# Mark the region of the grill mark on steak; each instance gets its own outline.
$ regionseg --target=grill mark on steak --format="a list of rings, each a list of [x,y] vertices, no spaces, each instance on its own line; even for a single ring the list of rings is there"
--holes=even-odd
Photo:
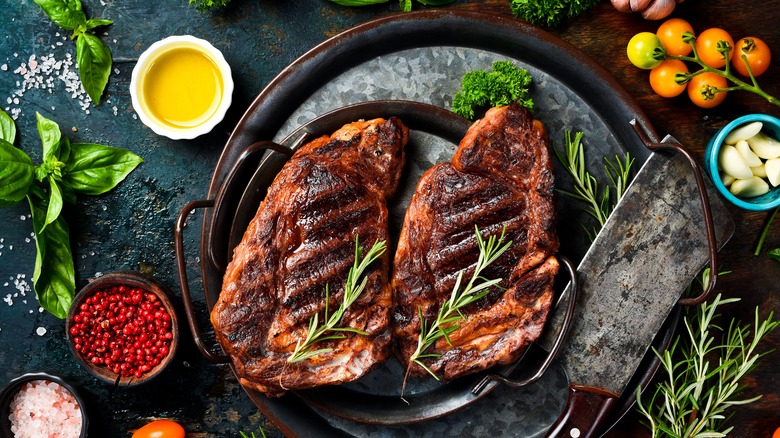
[[[363,273],[368,282],[364,294],[345,312],[341,325],[367,331],[368,335],[345,333],[346,338],[318,343],[316,348],[333,348],[330,352],[293,364],[286,363],[298,340],[305,338],[310,318],[318,313],[323,320],[327,285],[329,307],[331,314],[342,302],[347,274],[354,261],[355,237],[359,235],[364,254],[375,241],[388,240],[386,199],[397,187],[404,160],[403,148],[408,140],[408,129],[396,118],[356,122],[346,125],[332,135],[318,138],[300,148],[276,176],[225,272],[222,291],[211,315],[217,339],[231,357],[241,383],[272,396],[279,396],[289,389],[301,389],[356,380],[387,358],[390,348],[389,316],[392,298],[388,275],[389,263],[387,253]]]
[[[485,278],[502,278],[501,288],[495,288],[487,296],[461,310],[468,320],[458,322],[460,327],[448,336],[452,346],[443,337],[427,352],[441,354],[439,358],[426,359],[426,365],[439,376],[446,380],[517,360],[527,345],[539,336],[552,301],[552,283],[559,267],[554,255],[559,245],[554,233],[555,219],[552,165],[547,147],[546,135],[527,110],[514,105],[492,109],[468,130],[451,162],[435,165],[421,178],[406,214],[395,257],[392,283],[395,301],[392,315],[396,354],[406,365],[417,345],[420,329],[418,307],[429,323],[435,318],[442,303],[450,298],[458,273],[463,270],[464,283],[472,276],[479,253],[475,235],[475,224],[485,237],[498,235],[504,230],[512,244],[506,252],[482,273]],[[412,367],[413,374],[425,374],[420,366]]]

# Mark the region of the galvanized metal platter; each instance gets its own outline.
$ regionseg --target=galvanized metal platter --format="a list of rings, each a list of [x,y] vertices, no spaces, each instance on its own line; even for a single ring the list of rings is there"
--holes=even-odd
[[[408,100],[448,108],[464,73],[476,69],[489,69],[494,61],[507,59],[528,70],[535,79],[531,94],[536,104],[535,116],[544,123],[554,144],[562,144],[563,130],[584,131],[591,167],[598,176],[603,157],[630,152],[641,164],[650,154],[628,124],[634,118],[656,137],[646,116],[613,78],[575,48],[548,33],[509,18],[485,14],[448,11],[423,11],[378,19],[356,27],[334,37],[309,51],[277,76],[257,97],[232,133],[212,177],[207,196],[216,197],[233,165],[248,146],[263,139],[280,142],[319,116],[348,105],[373,100]],[[386,409],[389,417],[402,415],[404,407],[385,403],[387,394],[379,394],[377,388],[388,385],[384,377],[371,376],[354,385],[270,399],[252,390],[246,391],[257,407],[289,436],[497,436],[526,437],[542,435],[556,417],[565,402],[566,378],[553,367],[538,384],[520,391],[499,387],[475,403],[461,403],[459,414],[442,416],[434,412],[407,419],[366,421],[368,417]],[[561,197],[558,207],[561,253],[578,262],[590,243],[581,228],[590,221],[577,203]],[[453,140],[447,139],[438,150],[415,154],[407,165],[410,182],[437,161],[448,160],[454,152]],[[201,264],[208,308],[214,306],[221,283],[221,271],[205,261]],[[365,416],[341,412],[338,400],[358,395],[366,408]],[[650,379],[657,364],[649,354],[629,386],[634,388]],[[210,226],[215,217],[205,214],[201,242],[202,260],[206,260],[212,236]],[[633,405],[633,391],[627,391],[609,424],[613,424]],[[674,327],[673,321],[663,327],[654,343],[661,346],[670,340]],[[571,183],[561,168],[556,168],[556,184],[567,188]],[[414,184],[403,189],[395,201],[402,206]],[[419,391],[424,395],[432,383],[422,382]],[[227,258],[232,248],[220,255]]]

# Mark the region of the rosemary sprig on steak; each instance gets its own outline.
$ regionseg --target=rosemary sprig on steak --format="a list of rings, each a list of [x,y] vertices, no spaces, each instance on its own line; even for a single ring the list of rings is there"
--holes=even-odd
[[[371,263],[381,256],[386,250],[386,241],[376,241],[363,258],[362,249],[359,244],[359,236],[355,237],[355,257],[353,265],[348,272],[343,299],[338,309],[333,313],[329,315],[329,288],[326,284],[324,323],[320,326],[319,314],[315,314],[309,321],[306,339],[298,341],[292,354],[286,361],[290,363],[295,363],[332,350],[331,348],[314,349],[315,344],[328,340],[342,339],[346,336],[338,332],[351,332],[366,335],[366,332],[349,327],[338,327],[348,307],[357,300],[366,287],[368,278],[366,277],[359,281],[361,276]]]
[[[489,237],[486,243],[482,237],[479,228],[475,226],[475,231],[479,252],[478,258],[473,275],[465,287],[461,287],[464,270],[459,271],[450,299],[443,303],[435,320],[428,324],[423,315],[421,310],[418,306],[418,311],[421,323],[421,329],[416,350],[411,356],[404,381],[402,392],[406,385],[406,380],[413,365],[417,364],[439,381],[439,377],[423,363],[423,359],[441,357],[440,353],[426,353],[442,336],[451,344],[448,335],[459,328],[457,321],[467,320],[460,310],[490,293],[490,288],[502,282],[501,278],[489,280],[481,276],[481,273],[510,247],[511,241],[504,243],[505,229],[497,239],[495,235]]]

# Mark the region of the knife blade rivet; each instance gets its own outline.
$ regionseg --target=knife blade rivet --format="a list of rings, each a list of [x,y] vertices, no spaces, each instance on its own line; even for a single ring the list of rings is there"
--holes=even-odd
[[[580,430],[577,428],[572,428],[570,431],[570,436],[573,438],[579,438],[581,434]]]

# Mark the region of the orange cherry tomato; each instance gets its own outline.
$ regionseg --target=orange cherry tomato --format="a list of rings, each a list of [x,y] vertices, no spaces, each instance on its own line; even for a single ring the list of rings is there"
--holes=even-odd
[[[748,70],[742,57],[743,54],[750,67],[750,69],[754,76],[758,76],[764,73],[768,69],[771,59],[771,52],[767,44],[759,38],[753,37],[747,37],[738,40],[735,46],[735,55],[732,60],[732,65],[737,72],[744,76],[749,76]]]
[[[672,59],[668,59],[658,66],[652,69],[649,76],[651,86],[655,93],[663,97],[671,98],[680,95],[686,88],[686,84],[679,84],[675,82],[675,77],[677,73],[688,73],[688,69],[683,61]]]
[[[685,56],[691,53],[692,49],[691,45],[683,41],[683,34],[686,32],[694,33],[693,28],[687,21],[679,18],[672,18],[661,24],[656,33],[666,50],[667,54],[674,56]]]
[[[153,421],[140,428],[133,433],[132,438],[185,438],[185,431],[183,427],[174,421],[162,419]]]
[[[716,89],[722,89],[727,87],[727,80],[723,77],[715,73],[710,72],[706,72],[692,77],[689,82],[687,89],[690,100],[696,105],[702,108],[712,108],[720,104],[726,97],[727,92],[715,92]]]
[[[702,61],[709,66],[715,68],[720,68],[726,65],[726,60],[718,50],[718,44],[721,40],[727,43],[731,49],[728,53],[728,60],[732,59],[734,52],[734,42],[729,33],[722,29],[718,28],[711,28],[702,32],[696,39],[695,45],[698,54]]]
[[[772,436],[772,438],[780,438],[780,427],[778,427],[774,432]]]

